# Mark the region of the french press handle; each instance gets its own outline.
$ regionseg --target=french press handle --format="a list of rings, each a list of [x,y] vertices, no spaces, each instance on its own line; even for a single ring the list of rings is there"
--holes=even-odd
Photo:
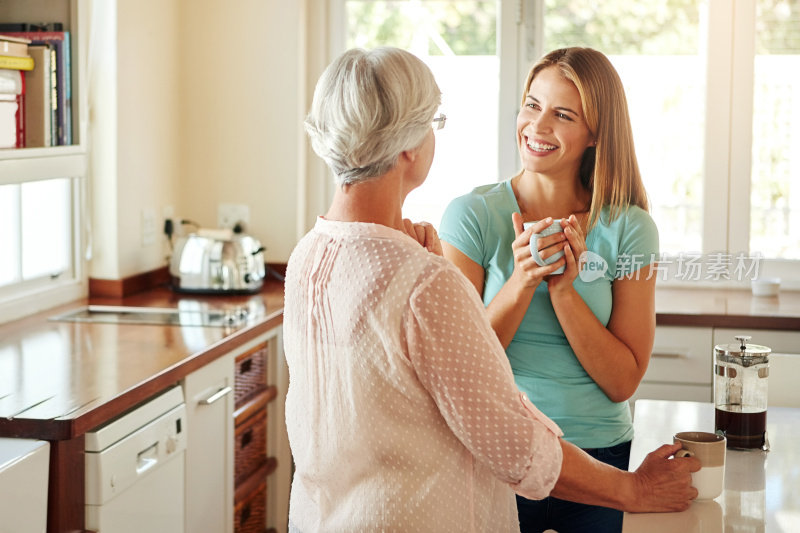
[[[752,337],[748,335],[736,335],[735,338],[736,339],[740,342],[740,349],[744,351],[746,348],[746,344]]]

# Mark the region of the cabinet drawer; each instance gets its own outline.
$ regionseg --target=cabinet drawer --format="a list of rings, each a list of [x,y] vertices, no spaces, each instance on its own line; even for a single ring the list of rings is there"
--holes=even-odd
[[[768,406],[774,406],[800,408],[800,391],[797,390],[797,376],[800,375],[800,354],[794,353],[788,354],[772,353],[769,359],[770,370],[769,374],[768,391]]]
[[[266,521],[266,481],[264,480],[249,494],[244,497],[235,505],[234,528],[235,533],[264,533]]]
[[[236,441],[234,455],[235,473],[234,477],[236,484],[240,483],[266,462],[267,438],[267,409],[262,409],[243,421],[236,421],[235,435]]]
[[[235,403],[236,407],[241,406],[247,399],[263,390],[266,386],[266,369],[268,350],[268,343],[264,343],[238,356],[235,362]]]
[[[655,332],[654,346],[648,368],[642,382],[660,382],[711,385],[713,360],[712,329],[707,328],[658,326]]]
[[[630,400],[632,406],[637,399],[654,399],[663,400],[686,401],[709,402],[713,401],[711,385],[688,385],[669,383],[641,383],[636,392]]]

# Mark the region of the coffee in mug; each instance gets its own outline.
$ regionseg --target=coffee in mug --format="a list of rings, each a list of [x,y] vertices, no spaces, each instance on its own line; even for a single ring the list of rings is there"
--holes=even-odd
[[[563,231],[560,221],[560,219],[554,219],[551,225],[546,228],[539,233],[532,234],[530,242],[530,248],[532,256],[537,264],[541,266],[545,266],[554,263],[564,256],[564,251],[562,250],[545,259],[540,256],[538,245],[538,239],[555,234]],[[563,265],[551,273],[554,275],[563,274],[565,270],[565,265]],[[522,225],[526,229],[537,222],[527,222]]]
[[[724,436],[708,432],[693,432],[676,433],[672,442],[681,444],[683,448],[674,454],[677,457],[694,456],[701,462],[701,469],[691,474],[692,484],[698,491],[697,500],[714,499],[722,493],[724,482],[725,460],[726,454],[726,440]]]

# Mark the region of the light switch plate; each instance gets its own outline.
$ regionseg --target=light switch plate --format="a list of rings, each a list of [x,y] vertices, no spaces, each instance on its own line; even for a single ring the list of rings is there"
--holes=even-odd
[[[142,246],[150,246],[154,244],[158,235],[157,218],[155,209],[151,208],[143,208],[141,214],[141,240]]]

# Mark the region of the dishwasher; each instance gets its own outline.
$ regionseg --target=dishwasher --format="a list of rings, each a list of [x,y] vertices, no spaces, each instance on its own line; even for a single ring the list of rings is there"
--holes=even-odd
[[[139,533],[144,531],[155,533],[179,533],[185,530],[184,486],[186,437],[186,414],[182,388],[176,385],[157,397],[85,434],[85,527],[100,533]]]

